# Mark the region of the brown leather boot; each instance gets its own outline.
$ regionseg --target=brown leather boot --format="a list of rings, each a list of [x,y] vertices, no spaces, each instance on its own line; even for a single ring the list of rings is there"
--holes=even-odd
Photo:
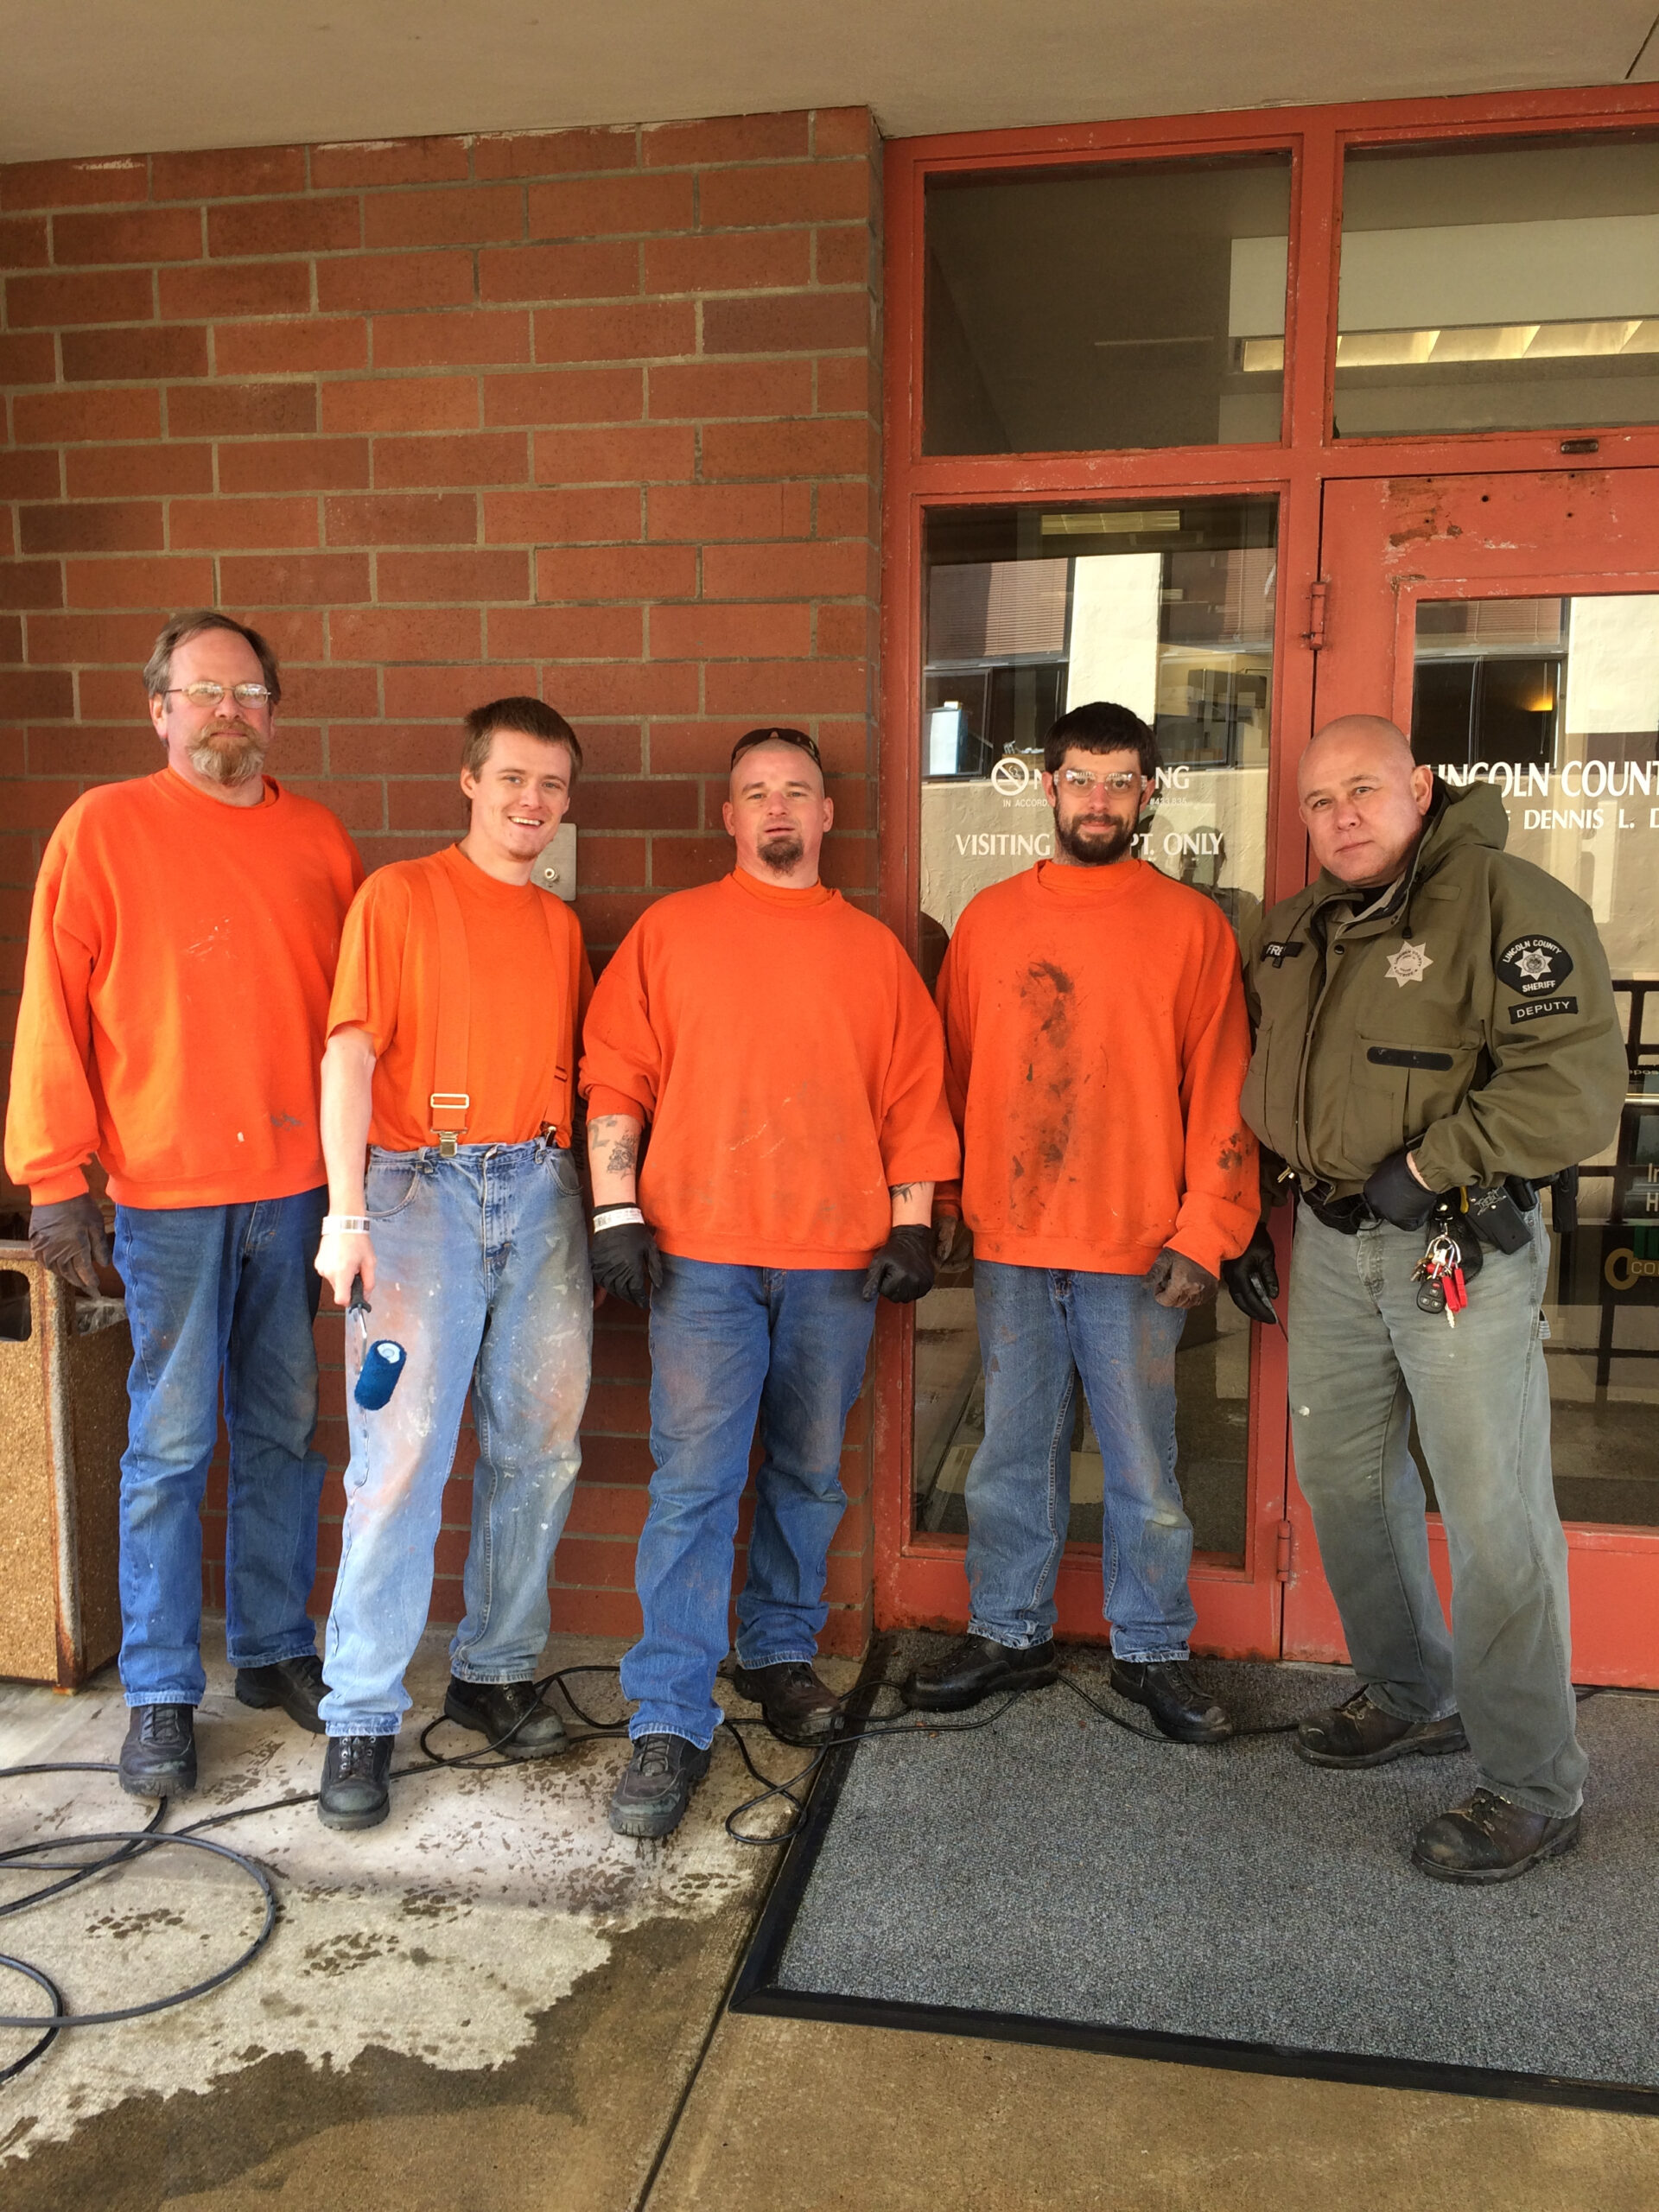
[[[1410,1722],[1382,1709],[1363,1688],[1340,1707],[1321,1710],[1306,1717],[1298,1724],[1295,1749],[1303,1760],[1318,1766],[1350,1769],[1371,1768],[1408,1755],[1440,1756],[1468,1749],[1461,1718],[1455,1713],[1433,1721]]]
[[[1549,1816],[1520,1806],[1483,1787],[1468,1800],[1427,1823],[1417,1834],[1412,1854],[1413,1863],[1422,1872],[1437,1879],[1465,1884],[1487,1885],[1516,1878],[1539,1862],[1572,1850],[1580,1840],[1582,1816],[1576,1811],[1566,1816]]]
[[[782,1740],[797,1744],[812,1742],[836,1733],[842,1725],[842,1701],[817,1675],[810,1665],[802,1662],[782,1662],[753,1669],[735,1664],[730,1679],[740,1697],[760,1704],[767,1726]]]

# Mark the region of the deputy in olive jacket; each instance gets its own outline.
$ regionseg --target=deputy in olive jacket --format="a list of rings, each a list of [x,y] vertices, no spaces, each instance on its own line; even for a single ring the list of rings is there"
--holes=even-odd
[[[1296,1468],[1362,1688],[1351,1701],[1301,1722],[1296,1748],[1315,1765],[1367,1768],[1404,1755],[1473,1751],[1479,1787],[1418,1834],[1412,1857],[1425,1873],[1466,1883],[1507,1879],[1577,1841],[1586,1761],[1574,1733],[1565,1541],[1554,1497],[1541,1318],[1549,1246],[1534,1185],[1605,1148],[1615,1132],[1626,1086],[1626,1060],[1606,963],[1587,906],[1540,868],[1503,852],[1507,815],[1489,785],[1452,791],[1419,765],[1393,723],[1356,715],[1329,725],[1303,756],[1298,791],[1319,878],[1264,917],[1246,957],[1246,982],[1257,1041],[1242,1103],[1244,1117],[1300,1192],[1289,1307],[1289,1386]],[[1407,1446],[1414,1410],[1449,1542],[1455,1629],[1450,1637],[1429,1569],[1424,1491]],[[1265,1319],[1279,1292],[1265,1230],[1228,1274],[1235,1301]],[[1429,1238],[1447,1226],[1460,1246],[1467,1304],[1425,1287],[1418,1273]]]

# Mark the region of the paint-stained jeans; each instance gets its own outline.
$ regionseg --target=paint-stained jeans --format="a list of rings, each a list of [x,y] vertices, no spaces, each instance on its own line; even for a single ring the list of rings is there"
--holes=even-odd
[[[579,1467],[578,1427],[589,1386],[593,1294],[577,1170],[569,1152],[538,1141],[513,1146],[463,1146],[448,1160],[433,1149],[397,1154],[372,1147],[365,1192],[375,1249],[376,1280],[367,1330],[347,1322],[347,1383],[354,1386],[366,1338],[399,1342],[407,1358],[389,1403],[371,1412],[347,1400],[352,1445],[340,1563],[325,1640],[322,1719],[330,1736],[395,1734],[410,1703],[403,1677],[428,1620],[442,1502],[469,1386],[479,1448],[472,1484],[472,1532],[463,1583],[465,1616],[450,1644],[452,1673],[471,1682],[529,1681],[550,1630],[549,1574]]]
[[[317,1373],[312,1328],[321,1285],[313,1267],[327,1194],[321,1188],[284,1198],[235,1205],[173,1209],[117,1208],[114,1260],[124,1285],[133,1344],[128,1446],[122,1459],[119,1573],[124,1630],[119,1669],[128,1704],[200,1704],[206,1685],[200,1649],[202,1582],[200,1510],[217,1434],[221,1376],[229,1448],[226,1572],[227,1649],[233,1666],[252,1668],[312,1652],[315,1636],[306,1610],[315,1576],[318,1507],[325,1463],[310,1447],[317,1414]]]
[[[1301,1208],[1296,1228],[1289,1306],[1289,1389],[1297,1477],[1313,1511],[1321,1557],[1358,1675],[1383,1709],[1413,1720],[1460,1711],[1483,1784],[1526,1808],[1558,1817],[1579,1808],[1586,1763],[1575,1735],[1565,1541],[1551,1483],[1548,1395],[1540,1315],[1549,1255],[1541,1208],[1533,1214],[1531,1244],[1514,1255],[1488,1250],[1455,1325],[1417,1308],[1414,1277],[1426,1235],[1380,1224],[1344,1237]],[[1430,1570],[1423,1487],[1408,1447],[1413,1408],[1449,1543],[1455,1631],[1450,1637]]]
[[[643,1635],[622,1662],[622,1691],[639,1703],[630,1734],[673,1733],[706,1748],[721,1717],[711,1691],[727,1649],[737,1516],[759,1415],[761,1448],[746,1585],[737,1602],[739,1659],[747,1669],[813,1658],[828,1611],[823,1597],[830,1545],[848,1503],[838,1472],[845,1422],[861,1387],[874,1324],[874,1305],[861,1297],[863,1270],[787,1270],[710,1263],[664,1255],[664,1281],[652,1297],[652,1478],[650,1514],[637,1552],[636,1582],[644,1617]]]
[[[975,1272],[976,1316],[985,1385],[985,1431],[966,1478],[970,1633],[1022,1649],[1051,1639],[1056,1618],[1053,1592],[1069,1522],[1071,1440],[1080,1377],[1103,1460],[1103,1562],[1104,1611],[1116,1657],[1144,1662],[1185,1659],[1195,1618],[1187,1582],[1193,1536],[1176,1478],[1174,1358],[1185,1314],[1160,1306],[1142,1276],[1039,1268],[976,1260]]]

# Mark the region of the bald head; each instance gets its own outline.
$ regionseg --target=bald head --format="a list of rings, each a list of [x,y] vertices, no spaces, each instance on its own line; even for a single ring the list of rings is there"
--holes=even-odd
[[[1402,872],[1418,839],[1433,791],[1433,770],[1414,763],[1408,740],[1395,724],[1377,715],[1351,715],[1336,719],[1318,732],[1298,767],[1299,806],[1316,860],[1328,874],[1357,887],[1387,885]]]

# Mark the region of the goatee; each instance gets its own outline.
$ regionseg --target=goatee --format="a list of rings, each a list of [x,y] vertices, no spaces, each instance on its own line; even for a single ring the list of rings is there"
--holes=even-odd
[[[804,848],[800,836],[792,835],[765,841],[760,849],[760,858],[769,869],[781,875],[790,873],[803,859]]]
[[[226,786],[238,786],[260,773],[268,747],[251,731],[225,733],[218,742],[204,741],[190,749],[189,758],[193,766],[201,776]]]
[[[1073,861],[1088,867],[1116,862],[1128,850],[1134,832],[1132,827],[1116,820],[1100,825],[1099,833],[1089,836],[1080,834],[1084,825],[1079,822],[1064,823],[1057,814],[1055,817],[1055,834],[1058,845]]]

